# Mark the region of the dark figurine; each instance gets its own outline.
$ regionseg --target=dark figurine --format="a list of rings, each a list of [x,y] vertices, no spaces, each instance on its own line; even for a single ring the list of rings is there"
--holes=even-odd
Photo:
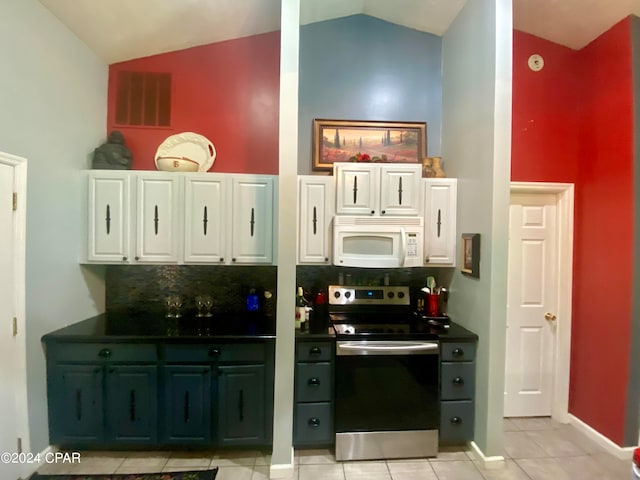
[[[112,131],[109,136],[107,142],[95,149],[93,159],[92,168],[97,169],[131,169],[132,156],[130,151],[125,144],[123,135],[118,131]]]

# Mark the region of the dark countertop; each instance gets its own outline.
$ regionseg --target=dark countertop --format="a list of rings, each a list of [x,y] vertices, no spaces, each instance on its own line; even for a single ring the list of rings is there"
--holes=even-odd
[[[269,318],[247,314],[227,314],[223,316],[205,317],[186,316],[176,319],[168,319],[161,313],[139,312],[111,312],[98,315],[46,334],[42,338],[42,342],[59,341],[82,342],[95,341],[135,342],[146,341],[184,341],[197,342],[220,341],[224,340],[237,342],[275,339],[275,328]]]
[[[456,341],[471,342],[476,342],[478,339],[478,335],[471,331],[463,327],[452,321],[450,321],[450,325],[448,329],[443,329],[438,332],[438,337],[441,342],[452,342]]]

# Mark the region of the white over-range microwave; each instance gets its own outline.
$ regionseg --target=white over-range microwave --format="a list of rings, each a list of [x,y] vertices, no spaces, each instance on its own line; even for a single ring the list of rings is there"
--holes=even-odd
[[[339,266],[370,268],[418,267],[423,265],[423,246],[424,224],[423,217],[382,217],[360,216],[343,216],[339,215],[334,217],[333,232],[333,264]]]

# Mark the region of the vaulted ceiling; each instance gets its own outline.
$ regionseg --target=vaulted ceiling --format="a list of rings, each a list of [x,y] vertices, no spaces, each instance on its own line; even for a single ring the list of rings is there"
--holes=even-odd
[[[278,30],[280,23],[280,0],[39,0],[107,64],[215,42]],[[640,15],[640,0],[513,0],[514,28],[575,49],[583,47],[620,20],[630,14]],[[445,33],[465,3],[472,0],[301,0],[301,25],[357,14],[366,14],[389,22],[441,36]]]

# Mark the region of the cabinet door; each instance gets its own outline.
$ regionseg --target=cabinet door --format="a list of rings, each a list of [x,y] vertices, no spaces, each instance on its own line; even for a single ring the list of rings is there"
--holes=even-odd
[[[162,419],[164,417],[164,442],[169,443],[198,444],[205,444],[210,443],[212,426],[211,419],[211,400],[213,393],[211,377],[211,367],[202,365],[172,365],[163,367],[164,395],[161,401],[163,405]]]
[[[410,215],[417,216],[420,210],[420,193],[421,165],[381,165],[381,172],[380,197],[380,214],[389,216],[392,215]]]
[[[88,180],[89,195],[88,200],[88,243],[87,260],[101,262],[120,262],[127,261],[129,256],[130,192],[130,175],[120,172],[89,173]]]
[[[109,441],[142,444],[151,444],[157,442],[157,366],[119,366],[107,367],[106,419],[107,437]]]
[[[136,261],[145,262],[178,262],[178,233],[179,177],[171,174],[158,174],[147,174],[138,176],[137,183]]]
[[[336,183],[336,213],[350,215],[370,215],[378,213],[379,171],[378,165],[364,165],[355,163],[353,164],[346,163],[334,165],[334,175]]]
[[[299,178],[299,214],[298,259],[299,263],[322,263],[327,264],[331,255],[331,221],[333,217],[333,177],[305,176]]]
[[[220,366],[219,389],[218,432],[219,442],[223,445],[231,445],[254,444],[264,441],[265,435],[264,365],[250,365],[248,366]]]
[[[457,183],[456,179],[424,179],[425,221],[425,242],[424,246],[425,258],[425,265],[439,266],[437,265],[456,266],[456,223]]]
[[[201,176],[185,176],[185,198],[184,257],[185,263],[218,263],[224,261],[225,237],[226,187],[227,183],[224,176],[212,174],[207,174],[206,179]]]
[[[103,441],[103,367],[96,365],[55,365],[53,377],[49,380],[49,411],[56,413],[50,417],[50,443],[93,443]]]
[[[271,263],[273,259],[273,178],[262,176],[237,176],[232,179],[232,196],[233,200],[232,215],[232,263]]]

